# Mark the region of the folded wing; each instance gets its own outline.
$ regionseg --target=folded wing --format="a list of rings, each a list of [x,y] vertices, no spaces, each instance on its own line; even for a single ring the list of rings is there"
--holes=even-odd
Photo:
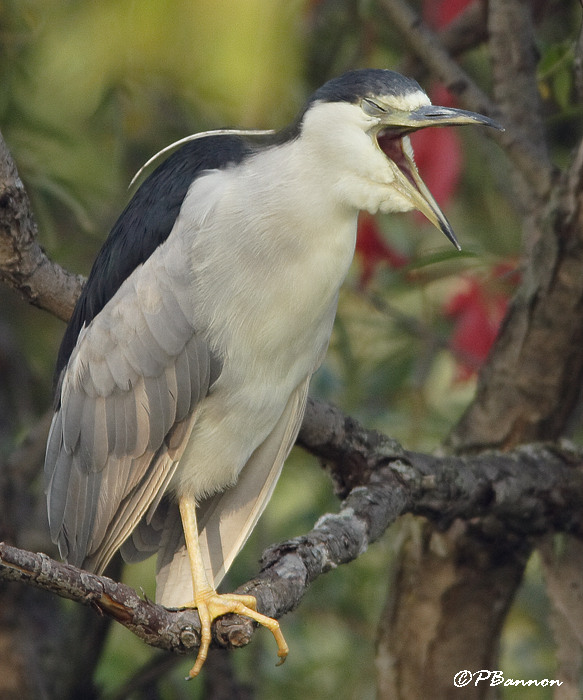
[[[101,311],[81,333],[59,381],[59,400],[48,440],[45,468],[47,480],[49,522],[52,536],[69,562],[94,571],[102,571],[111,557],[143,517],[151,518],[175,470],[196,419],[196,407],[218,375],[220,368],[192,323],[190,271],[178,240],[171,235],[144,263],[135,269]]]

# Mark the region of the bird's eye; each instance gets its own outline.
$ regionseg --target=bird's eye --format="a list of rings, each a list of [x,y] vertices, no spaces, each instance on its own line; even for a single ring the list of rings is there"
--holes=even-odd
[[[369,116],[380,116],[387,111],[377,103],[367,98],[363,98],[361,103],[361,107],[365,114]]]

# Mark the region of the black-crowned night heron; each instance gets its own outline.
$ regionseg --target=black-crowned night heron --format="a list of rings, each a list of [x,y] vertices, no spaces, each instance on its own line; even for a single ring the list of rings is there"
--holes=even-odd
[[[310,380],[325,354],[334,321],[338,293],[353,257],[358,213],[420,211],[457,246],[452,229],[418,174],[407,133],[424,127],[469,124],[497,125],[490,119],[470,112],[434,106],[416,82],[388,70],[359,70],[330,81],[314,93],[294,124],[280,132],[222,131],[191,136],[144,181],[116,223],[99,254],[66,331],[58,357],[56,408],[45,454],[50,532],[69,563],[101,573],[118,548],[128,562],[158,552],[157,601],[169,607],[197,607],[202,624],[201,647],[190,676],[198,674],[209,650],[211,621],[226,612],[242,613],[270,629],[275,636],[282,661],[289,651],[276,621],[257,613],[253,596],[217,595],[216,588],[265,508],[301,424]],[[384,153],[377,143],[382,134]]]

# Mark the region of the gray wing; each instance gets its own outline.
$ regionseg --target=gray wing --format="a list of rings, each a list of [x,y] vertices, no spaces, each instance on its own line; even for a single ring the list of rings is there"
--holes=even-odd
[[[69,562],[99,573],[144,516],[148,519],[152,516],[175,470],[196,419],[196,407],[218,374],[218,364],[193,326],[190,271],[179,241],[171,235],[142,266],[137,268],[87,328],[83,328],[60,381],[60,406],[53,418],[47,448],[45,464],[50,531],[62,554]]]
[[[293,392],[278,422],[268,437],[255,451],[241,472],[234,486],[204,501],[197,510],[199,540],[208,580],[217,587],[254,528],[273,492],[285,460],[294,444],[304,414],[310,377],[307,377]],[[156,601],[168,607],[180,607],[193,599],[192,576],[178,510],[174,503],[167,503],[163,517],[155,524],[160,536],[159,545],[158,570],[156,580]],[[144,531],[139,544],[146,549],[148,536]]]

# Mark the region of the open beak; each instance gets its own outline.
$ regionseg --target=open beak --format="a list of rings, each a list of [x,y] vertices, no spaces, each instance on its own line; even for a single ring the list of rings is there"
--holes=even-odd
[[[391,111],[383,118],[377,133],[377,143],[394,167],[395,175],[395,185],[403,196],[432,223],[441,230],[457,249],[462,250],[450,224],[422,179],[415,164],[413,150],[407,133],[431,126],[451,126],[473,124],[479,124],[502,130],[501,126],[493,120],[480,114],[458,109],[431,105],[427,105],[410,112]]]

